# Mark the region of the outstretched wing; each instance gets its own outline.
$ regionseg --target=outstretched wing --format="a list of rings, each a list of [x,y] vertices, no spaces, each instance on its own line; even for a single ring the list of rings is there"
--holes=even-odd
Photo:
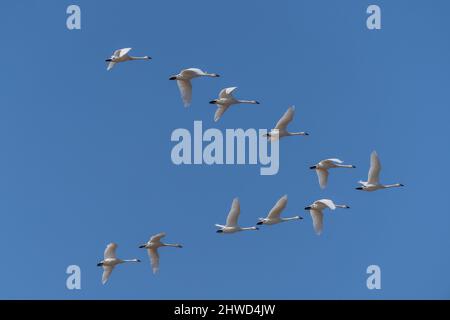
[[[381,169],[381,164],[378,156],[376,151],[373,151],[371,155],[370,166],[369,172],[368,175],[368,183],[371,184],[378,184],[379,182],[379,176]]]
[[[116,248],[119,246],[115,243],[111,243],[109,244],[108,244],[104,252],[104,259],[112,259],[116,258]]]
[[[226,224],[227,227],[233,226],[237,226],[238,219],[240,214],[240,203],[238,198],[235,198],[232,203],[232,204],[231,208],[227,217]]]
[[[296,107],[292,106],[288,108],[288,109],[276,124],[275,129],[282,130],[286,130],[286,129],[288,125],[293,119],[295,112],[295,108]]]
[[[115,65],[117,63],[112,61],[110,62],[109,63],[107,69],[107,71],[111,70]]]
[[[325,169],[316,169],[316,172],[319,180],[319,184],[322,189],[324,189],[325,188],[327,184],[329,172]]]
[[[148,254],[151,262],[152,270],[154,274],[158,272],[159,270],[159,254],[157,250],[158,249],[148,249]]]
[[[182,98],[185,107],[186,107],[190,106],[192,99],[192,85],[190,81],[188,80],[177,80],[177,82]]]
[[[117,50],[114,54],[116,57],[116,53],[118,50],[117,57],[122,57],[129,53],[129,51],[133,48],[122,48],[124,49]]]
[[[229,107],[229,105],[218,105],[218,107],[215,113],[214,120],[215,122],[219,121],[219,120],[225,112]]]
[[[337,209],[336,208],[336,206],[332,200],[328,199],[323,199],[315,201],[324,205],[330,209],[333,210]]]
[[[188,68],[183,70],[179,73],[183,76],[188,77],[193,77],[200,76],[206,74],[201,69],[197,68]]]
[[[114,267],[112,266],[107,266],[103,265],[102,283],[104,285],[108,280],[112,272]]]
[[[341,164],[344,162],[342,161],[341,160],[336,158],[331,158],[333,159],[327,159],[323,161],[328,162],[334,163]]]
[[[231,96],[233,92],[238,88],[236,87],[230,87],[228,88],[222,89],[219,94],[219,98],[227,98]]]
[[[163,232],[162,232],[160,233],[159,233],[155,235],[154,235],[150,238],[150,242],[159,242],[162,238],[166,236],[167,235]]]
[[[313,222],[313,226],[315,231],[317,235],[320,235],[322,233],[323,227],[323,215],[322,211],[312,209],[314,210],[310,210],[310,212]]]
[[[284,196],[280,198],[271,210],[268,215],[268,218],[271,219],[280,217],[280,216],[282,212],[285,208],[287,204],[288,200],[288,196],[286,195],[284,195]]]

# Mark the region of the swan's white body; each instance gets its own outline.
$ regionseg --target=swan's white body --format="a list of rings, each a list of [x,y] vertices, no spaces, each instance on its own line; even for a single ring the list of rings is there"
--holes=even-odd
[[[282,212],[285,208],[287,204],[288,200],[288,197],[289,196],[285,195],[279,199],[271,210],[266,218],[259,218],[259,223],[258,221],[257,225],[272,225],[284,222],[295,220],[303,219],[302,217],[298,216],[291,217],[287,218],[282,218],[281,215]]]
[[[219,98],[214,100],[210,101],[211,104],[216,104],[218,108],[217,108],[214,119],[215,122],[219,121],[219,120],[225,112],[231,105],[238,104],[259,104],[259,102],[255,100],[246,100],[236,99],[233,95],[232,93],[238,88],[236,87],[231,87],[223,89],[222,89],[219,94]]]
[[[358,181],[362,186],[355,189],[359,190],[366,191],[372,192],[370,191],[375,191],[381,189],[391,188],[396,187],[401,187],[405,185],[399,183],[393,184],[384,185],[379,183],[379,177],[381,169],[381,164],[378,156],[376,150],[371,153],[370,167],[368,175],[368,181]]]
[[[288,109],[280,119],[277,123],[274,129],[273,129],[268,133],[264,135],[266,137],[271,141],[279,140],[280,139],[287,136],[305,136],[310,135],[306,132],[291,132],[287,131],[287,128],[290,122],[293,120],[295,112],[295,108],[296,107],[292,106],[288,108]]]
[[[353,165],[349,165],[341,164],[344,162],[338,159],[327,159],[321,161],[314,166],[310,167],[310,169],[315,169],[316,172],[319,180],[319,184],[322,189],[326,187],[328,179],[328,175],[329,175],[328,169],[335,168],[355,168],[355,166]]]
[[[119,49],[114,52],[112,56],[108,59],[106,59],[106,62],[109,62],[107,69],[108,71],[112,69],[115,65],[117,63],[133,60],[149,60],[152,58],[148,56],[140,57],[135,57],[131,56],[128,54],[132,48],[122,48],[124,49]]]
[[[146,243],[140,246],[139,248],[146,248],[151,262],[152,270],[154,274],[159,271],[159,254],[157,249],[161,247],[173,247],[182,248],[182,245],[178,244],[170,244],[161,242],[161,239],[167,234],[163,233],[159,233],[151,237],[149,241]]]
[[[240,227],[238,224],[238,220],[240,213],[240,206],[239,199],[235,198],[232,203],[232,204],[231,208],[227,217],[226,225],[222,225],[216,224],[215,226],[219,228],[218,233],[233,233],[241,231],[252,230],[258,230],[258,228],[256,227]]]
[[[323,210],[327,208],[334,210],[337,208],[349,208],[349,206],[345,205],[336,205],[332,200],[328,199],[323,199],[315,201],[312,205],[306,207],[305,210],[309,210],[313,221],[313,226],[315,231],[317,235],[321,234],[323,230]]]
[[[192,99],[192,85],[191,80],[198,77],[219,77],[219,75],[214,73],[209,73],[205,72],[200,69],[196,68],[189,68],[181,71],[180,73],[169,78],[171,80],[177,80],[177,84],[179,88],[185,108],[186,107],[190,106]]]
[[[142,262],[138,259],[135,259],[123,260],[116,257],[116,249],[118,245],[114,243],[109,243],[111,244],[108,244],[104,252],[104,258],[101,262],[96,265],[98,266],[102,266],[103,268],[102,283],[105,284],[108,280],[113,270],[116,265],[128,262]]]

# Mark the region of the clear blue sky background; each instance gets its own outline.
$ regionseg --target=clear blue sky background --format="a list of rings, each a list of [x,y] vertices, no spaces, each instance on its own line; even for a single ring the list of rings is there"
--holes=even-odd
[[[0,37],[3,49],[0,77],[0,298],[113,299],[280,298],[284,299],[323,298],[450,298],[450,213],[447,207],[449,175],[446,166],[450,159],[448,137],[450,64],[449,1],[363,1],[127,1],[20,1],[0,1]],[[277,176],[259,176],[259,166],[174,166],[171,161],[171,132],[178,127],[192,129],[194,120],[202,120],[205,128],[271,128],[290,104],[296,104],[297,112],[290,129],[307,130],[311,136],[287,138],[281,142],[281,168]],[[305,220],[227,236],[216,235],[214,224],[224,222],[234,196],[241,197],[241,225],[253,225],[284,193],[290,196],[285,216],[302,214]],[[167,78],[185,67],[197,67],[223,75],[218,79],[196,79],[192,108],[183,108],[176,84]],[[366,178],[370,152],[376,149],[383,163],[382,183],[404,182],[406,188],[364,193],[354,190],[357,180]],[[212,120],[215,107],[207,103],[225,86],[239,86],[238,97],[259,100],[262,105],[237,107],[227,112],[217,125]],[[161,271],[152,276],[146,252],[136,247],[154,233],[167,231],[167,242],[182,242],[185,249],[161,249]],[[143,264],[118,266],[106,286],[101,286],[101,269],[96,267],[108,242],[117,242],[120,258],[141,258]],[[320,197],[351,205],[351,209],[325,213],[325,228],[322,237],[314,235],[310,215],[302,209]],[[333,171],[327,189],[321,191],[310,165],[328,157],[337,157],[356,165],[358,169]],[[121,64],[108,73],[104,60],[117,48],[132,46],[134,55],[152,55],[153,61]],[[382,7],[382,31],[369,31],[366,27],[366,7],[374,2]],[[74,2],[82,7],[82,31],[66,30],[66,7]],[[382,267],[382,291],[366,289],[366,267],[374,263]],[[66,269],[72,263],[82,268],[82,291],[66,290]]]

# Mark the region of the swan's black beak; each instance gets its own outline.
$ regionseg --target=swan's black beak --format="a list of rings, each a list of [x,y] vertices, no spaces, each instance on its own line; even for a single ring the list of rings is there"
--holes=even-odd
[[[149,56],[147,56],[147,60],[148,58],[149,60],[153,58]]]
[[[214,100],[212,100],[208,103],[211,104],[216,104],[216,101]]]
[[[219,233],[223,233],[223,230],[220,229],[215,232]]]
[[[305,132],[304,133],[305,136],[309,136],[309,133]]]
[[[354,165],[352,165],[352,168],[356,168],[356,166]]]
[[[140,259],[136,259],[136,261],[140,263],[142,261]]]
[[[170,80],[176,80],[176,78],[177,77],[173,76],[168,79]]]
[[[399,184],[399,186],[404,187],[406,185],[402,184]]]
[[[263,221],[259,221],[258,223],[257,221],[257,225],[263,225]]]
[[[318,167],[316,166],[311,166],[310,169],[316,169]]]
[[[97,266],[99,267],[103,265],[103,263],[98,263]]]
[[[111,59],[106,59],[105,62],[111,62],[113,60]]]
[[[363,187],[356,187],[358,188],[354,188],[357,190],[363,190]]]
[[[139,248],[145,248],[145,245],[140,245]]]
[[[256,104],[260,104],[260,102],[256,101],[255,102]]]
[[[311,206],[308,206],[303,209],[305,210],[310,210],[311,208]]]

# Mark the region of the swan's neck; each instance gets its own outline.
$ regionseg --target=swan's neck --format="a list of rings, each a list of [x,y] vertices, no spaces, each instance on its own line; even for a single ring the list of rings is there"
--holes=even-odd
[[[349,208],[349,206],[345,205],[334,205],[338,208]]]
[[[285,221],[298,220],[300,219],[300,216],[296,216],[294,217],[282,218],[282,221]]]
[[[212,77],[219,77],[219,75],[214,73],[205,73],[205,76]]]
[[[307,135],[306,132],[290,132],[286,135],[293,136],[303,136]]]
[[[140,262],[140,260],[136,259],[125,259],[121,261],[125,262]]]
[[[340,164],[336,164],[336,167],[343,168],[354,168],[354,166],[352,165],[346,165]]]
[[[243,227],[245,228],[241,228],[241,230],[258,230],[258,228],[254,227]]]
[[[183,247],[179,244],[171,244],[163,243],[163,246],[176,247],[180,248]]]
[[[238,103],[247,104],[258,104],[258,102],[254,100],[238,100],[237,99]]]
[[[397,184],[393,184],[385,185],[382,187],[387,188],[400,187],[404,185],[398,183]]]
[[[141,57],[136,57],[130,56],[130,60],[148,60],[151,59],[147,56]]]

